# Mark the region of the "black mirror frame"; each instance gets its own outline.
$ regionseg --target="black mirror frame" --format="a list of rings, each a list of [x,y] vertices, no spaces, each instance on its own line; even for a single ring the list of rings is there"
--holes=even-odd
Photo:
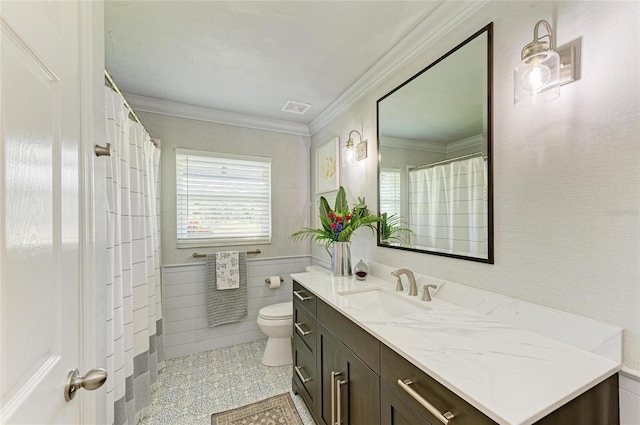
[[[380,238],[380,223],[378,223],[377,246],[408,251],[423,253],[490,264],[494,264],[494,228],[493,205],[493,100],[493,21],[466,39],[444,55],[377,100],[376,107],[376,117],[378,157],[378,170],[377,181],[378,193],[377,210],[380,215],[380,178],[381,166],[380,143],[380,131],[379,118],[380,102],[394,93],[436,65],[483,33],[487,32],[487,104],[488,108],[487,127],[487,146],[488,162],[487,166],[488,198],[488,245],[487,258],[481,258],[415,248],[382,244]]]

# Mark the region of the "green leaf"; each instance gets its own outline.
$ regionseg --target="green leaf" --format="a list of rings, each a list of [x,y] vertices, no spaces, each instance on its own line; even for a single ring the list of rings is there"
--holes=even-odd
[[[414,232],[405,226],[401,218],[397,214],[390,215],[383,213],[380,218],[380,225],[379,234],[381,242],[391,242],[403,245],[408,245],[408,239]]]
[[[320,198],[319,209],[319,216],[325,230],[330,230],[330,222],[328,217],[331,209],[329,205],[327,200],[323,197]],[[329,224],[325,225],[325,222]]]
[[[331,226],[331,220],[327,217],[322,217],[321,215],[320,220],[322,224],[323,228],[323,230],[328,233],[327,234],[331,235],[332,239],[334,235],[334,231]]]
[[[326,245],[330,244],[333,240],[333,233],[322,229],[304,228],[290,235],[290,239],[295,241],[302,240],[308,237],[310,237],[312,241],[320,242]]]
[[[341,214],[345,213],[349,211],[349,209],[344,188],[341,185],[336,196],[335,206],[334,211]]]

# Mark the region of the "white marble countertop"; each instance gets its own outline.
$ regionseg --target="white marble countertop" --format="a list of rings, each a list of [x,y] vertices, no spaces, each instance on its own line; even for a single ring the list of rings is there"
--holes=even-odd
[[[371,276],[365,281],[358,281],[351,277],[333,277],[326,273],[314,271],[290,276],[388,346],[499,424],[532,424],[620,370],[622,363],[613,359],[529,330],[537,326],[520,326],[438,299],[438,291],[431,302],[425,302],[416,297],[393,291],[393,283]],[[381,288],[425,307],[425,312],[420,311],[400,317],[386,319],[356,306],[338,292],[360,290],[366,288]],[[593,322],[595,328],[604,326],[616,333],[617,328]],[[565,313],[549,310],[552,319]],[[571,320],[576,321],[576,316],[568,315]],[[511,301],[508,308],[515,310]]]

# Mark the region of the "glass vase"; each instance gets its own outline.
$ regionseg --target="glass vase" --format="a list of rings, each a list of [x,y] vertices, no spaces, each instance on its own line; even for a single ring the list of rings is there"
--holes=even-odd
[[[369,269],[365,262],[361,259],[355,266],[353,270],[353,272],[355,276],[358,280],[364,280],[368,277],[369,271]]]

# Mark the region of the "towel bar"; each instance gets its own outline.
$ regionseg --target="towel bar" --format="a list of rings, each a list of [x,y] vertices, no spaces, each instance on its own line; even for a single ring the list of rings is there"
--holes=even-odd
[[[206,254],[202,254],[194,253],[192,254],[193,258],[205,258],[206,256]],[[247,254],[260,254],[261,252],[260,248],[252,251],[247,251]]]

